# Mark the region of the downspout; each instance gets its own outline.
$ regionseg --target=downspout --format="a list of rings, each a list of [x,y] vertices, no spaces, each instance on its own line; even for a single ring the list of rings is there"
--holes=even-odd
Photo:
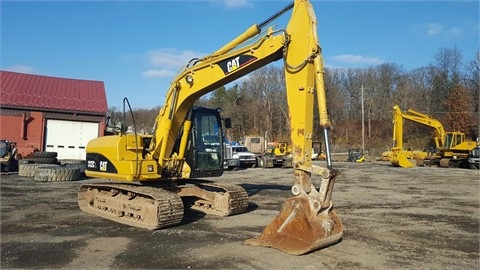
[[[43,112],[42,114],[42,126],[40,140],[40,151],[45,151],[45,143],[44,139],[45,135],[46,125],[45,127],[46,122],[44,117],[43,116]]]
[[[22,116],[22,127],[20,131],[21,133],[20,132],[20,137],[22,140],[26,140],[27,139],[25,135],[26,133],[27,124],[26,121],[26,113],[23,113]]]

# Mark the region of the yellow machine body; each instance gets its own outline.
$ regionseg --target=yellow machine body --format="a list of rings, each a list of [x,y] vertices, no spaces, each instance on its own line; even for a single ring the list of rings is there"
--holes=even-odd
[[[248,204],[246,193],[240,186],[201,184],[192,179],[199,163],[189,163],[188,155],[195,140],[191,139],[192,130],[201,130],[190,115],[194,104],[200,97],[261,67],[283,58],[291,132],[291,152],[293,160],[293,178],[292,197],[287,199],[280,213],[261,235],[246,242],[252,245],[270,246],[294,254],[303,254],[333,244],[343,236],[343,225],[333,209],[332,194],[335,179],[338,173],[332,166],[328,134],[330,128],[323,76],[324,70],[320,46],[317,35],[317,24],[314,9],[308,0],[294,0],[293,2],[260,24],[254,24],[243,33],[213,53],[201,59],[192,59],[173,81],[166,95],[166,100],[157,117],[153,136],[121,134],[92,140],[87,147],[87,165],[86,174],[92,177],[112,179],[126,182],[153,183],[161,182],[168,183],[167,189],[159,185],[83,185],[79,193],[79,204],[82,210],[130,225],[153,229],[177,225],[181,219],[181,203],[171,192],[189,202],[188,206],[195,208],[198,200],[209,212],[227,215],[245,212]],[[327,167],[313,166],[311,160],[315,102],[319,105],[320,124],[324,131]],[[263,32],[262,28],[278,17],[291,10],[291,16],[285,29],[277,30],[272,26]],[[214,163],[217,159],[209,151],[201,153]],[[227,196],[217,196],[219,192],[212,191],[211,186],[222,189]],[[320,187],[312,185],[312,177],[319,177]],[[146,201],[151,209],[136,211]],[[132,207],[132,201],[139,197],[138,206]],[[188,185],[183,184],[186,178]]]

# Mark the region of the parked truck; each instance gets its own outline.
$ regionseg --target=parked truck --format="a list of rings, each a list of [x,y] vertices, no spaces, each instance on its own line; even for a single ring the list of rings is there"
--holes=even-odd
[[[239,168],[240,166],[240,160],[238,156],[234,156],[232,146],[230,143],[224,143],[224,147],[223,151],[224,151],[223,155],[224,169],[227,170],[235,170]]]
[[[287,168],[292,167],[291,145],[285,142],[270,142],[265,138],[268,136],[252,135],[244,136],[243,143],[250,151],[256,155],[256,166],[259,167],[265,168],[282,167]]]

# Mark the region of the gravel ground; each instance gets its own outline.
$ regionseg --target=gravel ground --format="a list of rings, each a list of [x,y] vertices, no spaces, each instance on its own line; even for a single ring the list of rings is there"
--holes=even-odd
[[[342,240],[335,244],[302,256],[289,255],[276,249],[250,246],[243,244],[246,239],[259,235],[274,218],[280,209],[285,198],[289,196],[292,183],[293,169],[263,169],[259,168],[225,172],[224,176],[213,180],[239,184],[248,191],[250,203],[247,213],[229,217],[208,216],[189,211],[180,226],[154,231],[134,228],[102,219],[79,210],[76,200],[78,188],[83,183],[98,182],[98,178],[69,182],[36,182],[32,178],[20,177],[14,174],[1,176],[0,188],[1,269],[15,268],[98,269],[158,269],[162,268],[245,269],[479,269],[480,211],[480,171],[476,170],[421,167],[407,169],[395,168],[384,162],[349,163],[338,162],[333,165],[340,170],[333,195],[336,211],[344,223],[345,229]]]

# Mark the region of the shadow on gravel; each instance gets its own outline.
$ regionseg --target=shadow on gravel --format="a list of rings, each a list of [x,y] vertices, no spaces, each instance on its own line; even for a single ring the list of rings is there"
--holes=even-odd
[[[184,225],[187,224],[193,223],[204,218],[206,215],[205,213],[193,210],[189,208],[185,208],[184,211],[184,215],[182,220],[180,224]]]
[[[248,196],[251,196],[257,193],[262,190],[280,190],[282,191],[291,189],[291,186],[281,185],[261,184],[240,184],[247,192]]]
[[[188,207],[184,209],[184,215],[182,220],[180,224],[183,225],[194,223],[204,218],[207,214],[192,209]],[[249,203],[247,209],[245,213],[248,213],[254,211],[258,208],[258,205],[254,203],[250,202]]]

